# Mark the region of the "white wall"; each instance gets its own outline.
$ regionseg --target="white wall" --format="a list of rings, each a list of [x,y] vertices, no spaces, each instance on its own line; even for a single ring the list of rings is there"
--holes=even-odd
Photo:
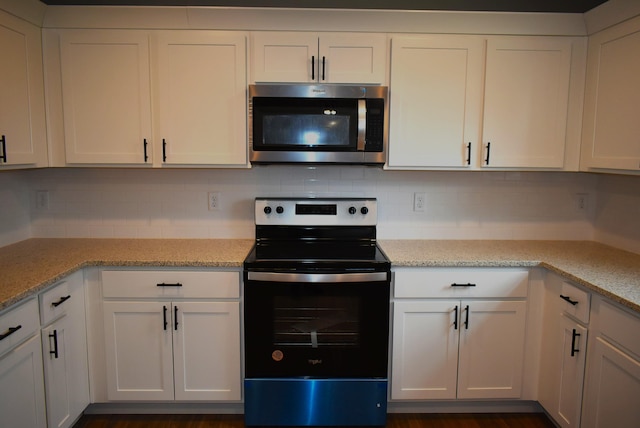
[[[595,240],[614,246],[638,253],[640,253],[640,176],[604,175],[598,176],[597,193],[597,201],[594,212]]]
[[[0,171],[0,246],[4,246],[30,237],[30,190],[26,176],[29,173],[25,171]]]
[[[588,240],[593,238],[592,211],[581,212],[576,209],[575,193],[590,193],[594,200],[597,176],[577,173],[473,172],[421,172],[387,171],[364,167],[306,167],[269,166],[243,170],[45,169],[30,172],[29,183],[32,195],[32,233],[34,237],[120,237],[145,238],[253,238],[253,198],[260,196],[357,196],[377,197],[379,201],[378,236],[382,239],[398,238],[411,239],[555,239]],[[35,190],[49,190],[50,204],[48,211],[35,207]],[[208,211],[206,193],[210,191],[220,191],[221,208],[217,211]],[[425,192],[427,204],[424,212],[413,212],[413,192]]]

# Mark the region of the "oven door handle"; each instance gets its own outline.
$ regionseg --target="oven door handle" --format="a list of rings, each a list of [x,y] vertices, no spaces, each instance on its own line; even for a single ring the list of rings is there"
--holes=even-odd
[[[269,272],[257,272],[249,271],[247,277],[248,280],[257,281],[282,282],[317,283],[333,283],[356,282],[364,282],[387,281],[388,277],[387,272],[346,273],[326,274],[304,273],[291,273]]]

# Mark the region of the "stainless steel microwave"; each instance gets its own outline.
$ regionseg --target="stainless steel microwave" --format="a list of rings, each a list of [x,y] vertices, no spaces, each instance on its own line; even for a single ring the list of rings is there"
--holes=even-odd
[[[350,164],[381,165],[386,161],[387,134],[388,88],[383,86],[268,84],[249,85],[249,150],[251,162],[255,164],[286,163],[321,164]]]

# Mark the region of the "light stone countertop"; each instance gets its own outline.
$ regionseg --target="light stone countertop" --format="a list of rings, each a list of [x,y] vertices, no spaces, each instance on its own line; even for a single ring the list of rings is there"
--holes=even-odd
[[[395,267],[543,267],[634,310],[640,312],[640,255],[590,241],[550,241],[464,240],[455,241],[443,240],[380,240],[380,245]]]
[[[115,266],[240,268],[254,241],[250,239],[69,239],[35,238],[0,248],[0,310],[31,296],[77,270],[89,266]],[[395,267],[543,267],[614,300],[640,313],[640,255],[593,242],[583,241],[496,241],[492,240],[474,241],[424,240],[381,240],[380,245]]]

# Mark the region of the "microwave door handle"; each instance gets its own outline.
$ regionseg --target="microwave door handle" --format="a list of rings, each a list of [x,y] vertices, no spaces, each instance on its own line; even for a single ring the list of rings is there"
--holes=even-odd
[[[357,147],[357,151],[364,151],[365,149],[366,122],[367,111],[365,99],[358,99],[358,124]]]

